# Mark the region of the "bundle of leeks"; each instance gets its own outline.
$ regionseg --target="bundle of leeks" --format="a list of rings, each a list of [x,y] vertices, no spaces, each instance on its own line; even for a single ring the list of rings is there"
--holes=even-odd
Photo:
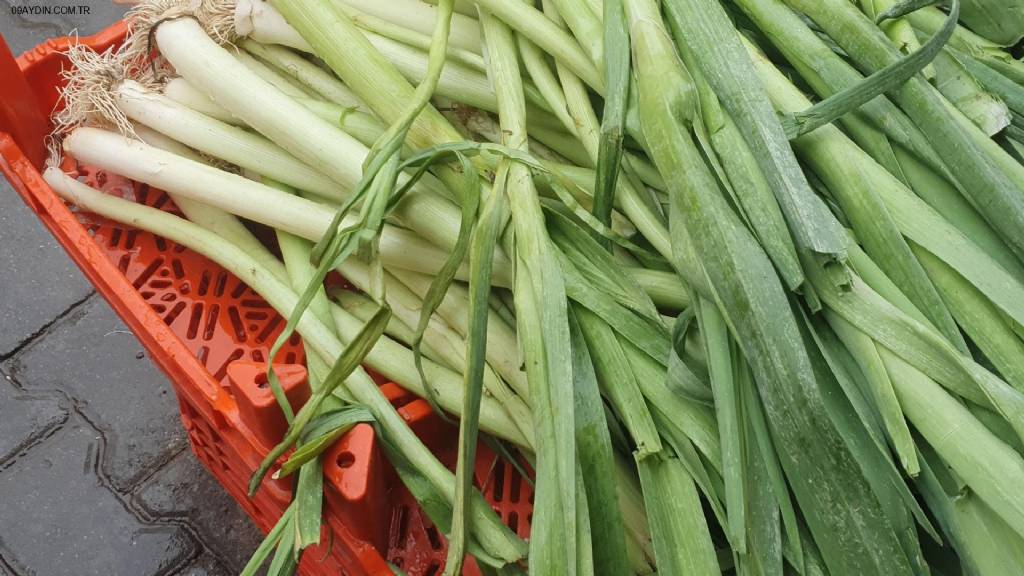
[[[291,426],[250,484],[255,492],[266,474],[297,475],[294,502],[254,556],[246,574],[270,559],[270,574],[293,574],[303,550],[320,542],[323,450],[357,422],[372,421],[398,474],[448,540],[447,574],[460,574],[467,554],[487,573],[582,574],[1020,574],[1024,569],[1024,65],[1008,47],[1024,35],[1024,11],[1017,0],[955,0],[943,10],[926,2],[883,0],[394,0],[148,1],[129,14],[131,36],[121,50],[99,55],[75,47],[56,138],[73,159],[168,191],[184,218],[101,193],[50,167],[44,177],[59,194],[85,209],[167,237],[216,261],[248,283],[290,321],[277,346],[297,330],[307,345],[314,396],[296,412],[273,377],[270,383]],[[529,543],[505,527],[472,484],[477,442],[485,440],[515,465],[528,464],[536,487]],[[381,394],[362,364],[425,398],[460,425],[455,473],[442,466]],[[362,292],[325,292],[324,278],[335,269]],[[277,251],[255,239],[242,219],[275,229]]]

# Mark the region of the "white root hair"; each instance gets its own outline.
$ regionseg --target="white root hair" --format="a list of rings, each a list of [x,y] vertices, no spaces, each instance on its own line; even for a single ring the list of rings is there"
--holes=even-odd
[[[186,17],[194,18],[212,39],[221,44],[230,44],[239,38],[235,30],[235,12],[237,0],[143,0],[134,4],[127,14],[128,36],[120,48],[110,48],[101,54],[84,45],[76,44],[70,47],[66,53],[71,67],[62,73],[67,85],[60,91],[64,108],[54,116],[55,128],[48,138],[49,164],[60,162],[62,138],[80,125],[109,127],[128,137],[136,138],[133,124],[117,106],[114,93],[119,84],[128,79],[135,80],[147,88],[157,90],[168,64],[154,52],[153,31],[164,21]]]
[[[129,29],[129,36],[125,43],[126,51],[131,59],[141,62],[146,61],[156,47],[153,41],[153,32],[158,25],[165,21],[185,17],[194,18],[211,38],[219,44],[232,44],[239,38],[235,25],[235,13],[237,0],[144,0],[137,3],[127,14],[125,18]]]
[[[60,156],[60,143],[64,136],[79,126],[88,125],[112,128],[127,136],[135,136],[132,124],[118,107],[114,97],[114,91],[120,83],[128,79],[133,79],[150,88],[154,87],[152,76],[129,59],[125,51],[111,47],[102,53],[98,53],[89,47],[81,44],[74,44],[66,52],[70,67],[61,73],[66,85],[60,90],[63,109],[54,115],[54,129],[48,138],[49,163],[56,163]]]

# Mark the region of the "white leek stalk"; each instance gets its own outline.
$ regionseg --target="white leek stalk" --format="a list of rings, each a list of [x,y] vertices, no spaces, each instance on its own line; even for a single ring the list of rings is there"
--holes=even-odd
[[[276,70],[244,51],[238,50],[233,55],[241,64],[261,78],[285,94],[293,98],[309,98],[314,96],[313,91],[294,80],[281,74]]]
[[[266,45],[247,38],[239,44],[247,51],[259,59],[289,75],[293,80],[304,86],[326,100],[342,106],[368,112],[369,110],[352,91],[333,75],[288,49],[277,45]]]
[[[378,309],[378,304],[364,294],[353,290],[334,288],[328,292],[331,299],[352,315],[364,322],[368,321]],[[397,316],[392,316],[384,333],[406,346],[410,348],[414,337],[413,328],[409,326]],[[424,341],[421,346],[425,357],[429,358],[442,365],[454,370],[458,369],[457,365],[449,361],[446,356],[433,348],[429,342]]]
[[[478,15],[478,10],[473,0],[455,0],[454,7],[455,14],[460,14],[468,17],[472,19],[476,19]],[[418,0],[425,4],[438,5],[438,0]]]
[[[488,320],[487,333],[487,361],[515,390],[524,400],[529,401],[529,386],[521,366],[518,341],[515,329],[504,322],[496,312],[492,311]],[[469,292],[464,285],[452,283],[436,312],[442,318],[464,338],[468,337],[469,326],[468,311]],[[391,273],[416,294],[420,299],[426,296],[433,278],[407,269],[394,269]]]
[[[285,20],[280,13],[269,4],[261,0],[238,0],[235,11],[235,33],[240,37],[248,37],[265,44],[278,44],[291,47],[304,52],[312,52],[311,47]]]
[[[313,51],[309,44],[269,3],[250,0],[239,0],[235,11],[235,32],[241,37],[248,37],[266,44],[278,44],[309,53]],[[337,6],[350,15],[361,13],[417,34],[429,37],[432,32],[433,14],[436,10],[415,0],[341,0]],[[474,19],[459,14],[453,18],[449,44],[452,48],[478,54],[482,52],[479,36],[479,23]],[[375,31],[374,27],[363,21],[362,28]],[[393,38],[408,44],[399,38]]]
[[[237,175],[229,173],[159,150],[108,131],[92,128],[78,128],[69,135],[63,142],[66,152],[83,162],[165,190],[171,193],[194,199],[248,219],[315,241],[321,238],[331,223],[334,213],[329,207],[287,194]],[[392,267],[413,269],[431,274],[441,269],[447,257],[447,252],[426,243],[414,233],[385,224],[381,235],[380,252],[383,262]],[[510,281],[509,271],[496,268],[495,281],[497,285],[508,285]],[[356,217],[350,214],[342,226],[354,225]]]
[[[384,334],[365,358],[366,365],[403,388],[421,397],[426,397],[427,393],[415,365],[412,351]],[[514,413],[515,419],[510,417],[511,411],[493,398],[488,398],[487,405],[489,424],[493,433],[528,450],[532,449],[533,442],[529,411]],[[457,415],[461,409],[461,404],[455,405],[451,401],[461,395],[462,375],[424,358],[423,367],[428,381],[442,409]],[[362,321],[339,306],[331,306],[331,313],[344,341],[355,336],[363,325]]]
[[[164,95],[180,104],[223,122],[234,125],[244,125],[244,122],[235,117],[228,111],[219,105],[182,78],[177,77],[167,81],[162,90]]]
[[[302,105],[326,122],[339,127],[369,148],[384,132],[387,128],[370,114],[344,107],[334,103],[310,98],[297,98],[293,99]],[[163,94],[172,100],[194,111],[231,125],[243,125],[245,124],[190,84],[184,78],[176,77],[167,82],[163,88]]]
[[[446,63],[435,94],[466,104],[493,112],[497,110],[496,98],[485,73],[477,67],[480,63],[474,57],[454,59]],[[360,29],[368,40],[410,83],[419,84],[426,78],[428,58],[425,50],[365,29]],[[249,37],[263,44],[275,44],[292,48],[307,53],[314,53],[313,48],[281,18],[282,26],[275,25],[269,30],[249,32]],[[531,102],[543,108],[548,106],[535,87],[526,86],[527,94]]]
[[[480,71],[455,62],[446,62],[437,87],[436,94],[472,106],[493,112],[497,110],[497,103],[495,94],[486,75]],[[428,55],[423,51],[371,32],[362,32],[373,46],[392,63],[407,80],[414,84],[420,84],[426,79]]]
[[[243,130],[229,130],[231,124],[220,119],[231,115],[193,88],[182,77],[172,80],[178,87],[176,94],[188,94],[207,102],[193,106],[193,98],[171,99],[194,114],[182,113],[181,119],[187,117],[195,121],[180,125],[163,120],[159,128],[180,141],[187,142],[206,153],[273,179],[316,194],[326,199],[339,200],[344,198],[343,189],[334,184],[324,188],[322,181],[317,188],[297,181],[309,167],[269,141],[256,134]],[[325,121],[337,126],[366,146],[372,146],[387,128],[371,115],[332,103],[307,98],[294,99]],[[448,198],[450,193],[441,181],[428,172],[417,183],[416,190]],[[288,157],[288,162],[296,162],[301,168],[283,166],[281,161],[265,159],[272,149]],[[202,113],[200,109],[209,109],[207,105],[217,109],[211,114]],[[221,124],[211,123],[211,119],[219,119]],[[194,126],[202,126],[203,130],[196,132]],[[237,150],[239,138],[245,141]],[[316,171],[317,178],[324,179],[323,175]],[[251,156],[256,149],[263,153]]]
[[[488,366],[483,375],[483,386],[505,409],[520,426],[524,436],[532,439],[532,425],[527,426],[532,417],[524,396],[518,394],[509,387],[512,382],[518,390],[527,391],[528,386],[523,372],[519,370],[515,350],[499,349],[493,352],[488,351]],[[428,324],[424,342],[430,342],[460,373],[464,373],[466,366],[466,342],[463,336],[450,325],[441,314],[435,314]],[[390,273],[384,272],[385,297],[394,314],[410,326],[417,326],[423,305],[422,299]],[[365,292],[370,287],[371,273],[367,265],[354,258],[350,258],[338,267],[338,271],[348,280]],[[509,377],[502,381],[491,362],[492,358],[502,366],[515,365],[515,370],[507,370]],[[468,322],[465,318],[468,302],[464,301],[458,303],[462,310],[462,323]],[[457,301],[459,293],[452,295],[450,286],[448,296]],[[502,322],[493,311],[491,321]],[[494,330],[495,335],[506,335],[500,330]]]
[[[339,129],[324,122],[303,106],[280,92],[237,63],[230,53],[212,41],[193,17],[162,22],[154,33],[161,51],[183,77],[237,117],[307,164],[315,167],[346,188],[354,189],[361,180],[363,163],[369,151],[364,145]],[[403,199],[395,210],[395,215],[429,241],[444,247],[454,246],[458,233],[459,214],[456,207],[444,199],[434,195],[418,193],[414,190]]]
[[[346,196],[339,185],[263,137],[203,115],[164,96],[153,92],[133,81],[125,81],[114,89],[114,97],[118,107],[128,118],[145,125],[199,151],[297,188],[337,201],[342,201]]]
[[[435,7],[426,5],[418,0],[332,0],[337,3],[346,5],[369,15],[427,36],[432,34],[437,11]],[[479,22],[475,19],[459,14],[453,14],[448,42],[451,46],[460,48],[481,54],[482,50]]]
[[[414,30],[409,29],[343,4],[342,8],[358,27],[424,51],[429,51],[431,43],[431,36]],[[449,44],[446,47],[447,60],[460,63],[484,72],[486,68],[478,43],[477,48],[467,49]]]
[[[287,280],[288,275],[283,265],[245,226],[238,218],[227,212],[183,196],[169,194],[172,201],[190,221],[217,234],[244,251],[282,281]],[[201,158],[185,145],[142,124],[134,124],[133,128],[136,135],[144,142],[154,147],[202,163]]]

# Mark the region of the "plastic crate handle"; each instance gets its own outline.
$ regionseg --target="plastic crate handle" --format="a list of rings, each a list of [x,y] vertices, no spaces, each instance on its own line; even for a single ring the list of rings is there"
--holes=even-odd
[[[37,167],[42,167],[46,157],[46,146],[45,141],[48,131],[48,124],[46,116],[38,107],[34,93],[4,38],[0,35],[0,132],[5,132],[10,135],[26,157]]]

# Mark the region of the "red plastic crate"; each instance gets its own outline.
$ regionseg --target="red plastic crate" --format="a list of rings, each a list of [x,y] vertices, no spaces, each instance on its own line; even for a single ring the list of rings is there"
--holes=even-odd
[[[0,168],[19,194],[148,350],[151,357],[170,379],[178,397],[182,420],[195,454],[265,533],[271,528],[290,500],[290,483],[268,479],[253,499],[246,497],[247,480],[285,426],[264,385],[266,356],[285,321],[245,284],[206,258],[164,239],[66,206],[40,177],[45,154],[44,138],[51,128],[49,117],[59,102],[60,73],[68,64],[63,52],[74,39],[64,38],[48,41],[15,59],[0,38]],[[447,545],[404,487],[377,447],[371,426],[360,424],[324,455],[325,487],[323,545],[305,553],[300,569],[305,575],[390,575],[389,561],[411,576],[432,576],[442,569]],[[531,486],[482,445],[476,468],[476,482],[505,522],[523,537],[529,536],[533,497]],[[456,430],[432,413],[428,404],[391,383],[381,388],[418,435],[448,465],[454,467]],[[177,210],[164,192],[68,160],[64,167],[96,188],[172,212]],[[296,403],[308,397],[301,340],[294,337],[276,359],[284,385]],[[125,30],[122,22],[98,34],[77,40],[99,51],[123,41]],[[469,561],[466,573],[478,573]]]

